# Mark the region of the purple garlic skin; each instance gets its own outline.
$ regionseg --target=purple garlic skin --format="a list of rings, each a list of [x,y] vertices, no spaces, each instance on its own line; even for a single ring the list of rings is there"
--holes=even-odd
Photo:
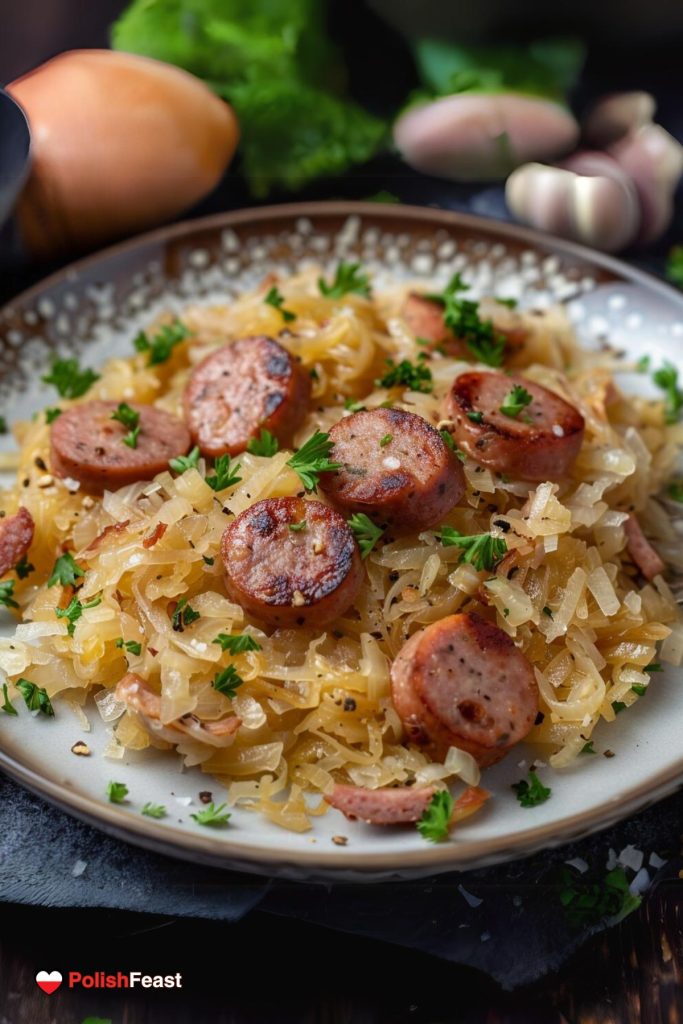
[[[464,93],[441,98],[421,106],[409,109],[398,118],[394,126],[394,142],[406,162],[421,172],[457,181],[501,180],[516,167],[531,160],[547,161],[556,159],[573,150],[579,137],[578,124],[570,112],[558,104],[543,99],[515,94],[472,94]]]
[[[637,190],[642,212],[642,221],[637,240],[641,243],[649,243],[659,237],[667,228],[673,216],[675,190],[683,170],[683,146],[659,125],[647,124],[636,131],[630,133],[609,148],[609,152],[625,173],[631,177]]]
[[[653,95],[643,91],[633,91],[606,95],[593,104],[584,118],[582,124],[583,137],[588,145],[602,147],[608,146],[630,133],[652,122],[657,107]]]

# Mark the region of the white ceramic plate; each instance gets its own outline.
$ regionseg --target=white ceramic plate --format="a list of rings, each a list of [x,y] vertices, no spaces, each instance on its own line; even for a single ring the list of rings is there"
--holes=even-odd
[[[53,402],[54,395],[36,383],[51,354],[88,349],[89,366],[118,352],[129,354],[132,336],[159,308],[181,308],[188,300],[215,301],[253,286],[271,269],[287,274],[311,261],[332,269],[340,258],[361,258],[381,286],[381,277],[444,277],[467,268],[479,293],[495,290],[537,307],[564,300],[584,345],[599,344],[604,337],[633,356],[650,354],[654,365],[667,358],[683,369],[683,298],[670,288],[608,257],[507,225],[429,209],[354,203],[320,203],[242,211],[165,229],[76,264],[19,297],[0,313],[0,409],[10,422]],[[209,789],[216,804],[224,798],[221,786],[197,770],[180,772],[176,755],[156,752],[110,761],[101,756],[109,735],[93,704],[86,710],[93,730],[87,734],[66,707],[53,719],[0,716],[0,766],[18,781],[72,813],[122,838],[190,860],[303,879],[404,877],[478,866],[524,855],[598,830],[674,790],[683,778],[683,679],[678,669],[655,676],[646,700],[595,734],[595,750],[614,750],[615,757],[583,757],[561,773],[541,769],[541,778],[553,785],[552,799],[533,809],[521,809],[509,785],[523,776],[534,754],[520,746],[501,764],[486,773],[485,784],[496,796],[484,811],[459,827],[447,843],[427,845],[414,829],[379,829],[348,821],[336,811],[316,820],[312,833],[288,833],[251,812],[234,810],[230,825],[218,831],[199,826],[189,816],[202,808],[198,793]],[[129,801],[118,807],[107,802],[105,791],[110,778],[128,784]],[[167,805],[169,816],[160,822],[139,815],[146,801]],[[88,759],[69,752],[77,739],[86,739],[94,754]],[[620,383],[633,390],[651,387],[646,376],[632,375]],[[349,838],[345,847],[332,842],[336,834]],[[12,631],[7,615],[0,628]],[[12,440],[0,438],[0,450]]]

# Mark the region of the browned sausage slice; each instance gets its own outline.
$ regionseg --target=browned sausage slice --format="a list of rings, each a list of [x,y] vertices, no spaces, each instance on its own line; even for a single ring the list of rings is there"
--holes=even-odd
[[[531,664],[502,630],[474,614],[453,615],[430,625],[413,635],[400,651],[392,666],[391,677],[393,702],[403,722],[410,741],[427,747],[437,760],[442,760],[452,745],[471,754],[483,768],[496,763],[517,743],[525,737],[533,726],[538,710],[538,692]]]
[[[457,503],[465,490],[465,478],[460,461],[445,443],[439,432],[418,415],[400,410],[380,408],[356,413],[341,420],[330,429],[330,438],[334,443],[329,458],[344,467],[336,472],[323,474],[319,485],[335,503],[352,512],[363,512],[382,522],[404,529],[425,529],[440,522]]]
[[[584,419],[575,408],[549,389],[520,376],[491,372],[469,372],[456,377],[445,404],[445,416],[454,422],[452,433],[457,442],[476,461],[512,478],[533,481],[557,480],[567,475],[580,449],[584,434]],[[514,418],[500,411],[515,384],[523,387],[532,397],[532,402]]]
[[[139,715],[148,730],[159,737],[173,743],[178,743],[187,735],[215,747],[226,747],[231,745],[241,725],[241,719],[235,715],[230,715],[218,720],[203,722],[191,714],[186,714],[164,726],[161,722],[161,698],[142,677],[135,673],[126,673],[116,686],[115,697]]]
[[[624,524],[628,553],[642,574],[646,579],[651,580],[657,575],[663,573],[666,567],[664,562],[645,536],[636,516],[632,513]]]
[[[167,468],[170,459],[186,453],[190,446],[190,435],[184,423],[172,414],[148,405],[135,404],[130,407],[139,415],[140,430],[135,449],[126,445],[123,440],[129,432],[128,428],[111,416],[119,404],[113,401],[91,401],[74,406],[61,414],[51,427],[51,469],[57,476],[77,479],[85,489],[93,493],[101,493],[106,489],[113,490],[138,481],[150,479]]]
[[[244,511],[228,526],[223,535],[221,548],[229,596],[249,613],[276,626],[310,625],[317,627],[329,623],[344,613],[357,597],[364,577],[358,548],[348,524],[337,512],[320,502],[293,497],[261,500]]]
[[[405,301],[402,312],[403,318],[410,332],[418,339],[429,342],[429,348],[441,347],[451,356],[462,358],[473,358],[473,353],[462,339],[456,337],[444,322],[442,305],[412,291]],[[522,318],[519,313],[493,298],[486,297],[478,303],[478,316],[483,321],[492,321],[496,331],[505,338],[508,354],[522,348],[528,334]]]
[[[185,415],[194,441],[205,456],[234,455],[245,450],[250,439],[258,437],[262,428],[271,431],[283,445],[288,443],[306,415],[310,393],[310,379],[297,360],[277,342],[265,335],[241,339],[221,347],[204,359],[193,371],[185,391],[184,400]]]
[[[35,525],[31,514],[25,507],[21,507],[16,513],[0,519],[0,577],[13,568],[27,553],[33,539]]]
[[[368,823],[378,825],[392,825],[418,822],[435,794],[436,790],[435,786],[367,789],[359,786],[336,784],[332,792],[325,797],[326,802],[341,812],[349,819],[360,819]]]

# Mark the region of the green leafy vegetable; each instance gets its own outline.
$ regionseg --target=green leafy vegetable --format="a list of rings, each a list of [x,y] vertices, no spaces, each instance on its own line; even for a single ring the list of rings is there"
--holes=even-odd
[[[478,314],[479,303],[462,297],[458,294],[470,288],[457,272],[442,292],[427,294],[425,298],[442,306],[444,311],[443,316],[445,326],[458,338],[462,339],[475,357],[481,362],[494,367],[500,367],[503,362],[506,341],[504,336],[496,331],[491,320],[482,320]]]
[[[355,293],[367,298],[371,298],[371,289],[368,276],[360,270],[361,264],[357,262],[353,263],[346,263],[342,261],[337,266],[334,281],[328,285],[322,277],[318,279],[319,290],[323,296],[333,299],[339,299],[349,293]]]
[[[353,413],[361,411],[365,411],[366,407],[361,400],[356,400],[352,398],[347,398],[344,403],[344,408],[349,411]]]
[[[439,842],[448,838],[450,822],[454,804],[452,796],[448,790],[439,790],[434,795],[417,824],[417,828],[423,838],[431,842]]]
[[[552,619],[553,618],[553,614],[552,610],[548,605],[544,606],[542,610],[543,614]]]
[[[54,711],[49,697],[45,689],[37,686],[34,682],[22,677],[14,684],[21,694],[28,709],[32,711],[37,711],[49,717],[54,717]]]
[[[83,604],[75,595],[66,608],[55,607],[55,613],[58,618],[67,618],[67,630],[69,635],[73,636],[76,623],[82,615],[83,610],[98,606],[101,602],[102,598],[98,597],[89,602]]]
[[[683,481],[673,481],[668,488],[668,493],[669,497],[678,502],[683,502]]]
[[[228,805],[224,803],[216,807],[212,801],[205,809],[195,814],[190,815],[198,824],[206,826],[222,826],[228,823],[231,816],[225,809]]]
[[[641,697],[645,695],[647,691],[647,685],[641,684],[634,684],[631,688],[634,693],[638,696]]]
[[[615,868],[607,873],[603,878],[596,878],[594,873],[580,875],[568,866],[561,869],[558,888],[560,902],[564,909],[567,920],[572,927],[579,928],[594,924],[606,919],[616,922],[623,919],[640,905],[642,898],[631,893],[624,869],[620,867]]]
[[[70,552],[66,552],[56,560],[51,574],[47,582],[48,589],[56,585],[67,586],[74,586],[78,578],[83,577],[85,573],[81,566],[76,562]]]
[[[261,650],[261,646],[254,638],[247,634],[232,634],[234,635],[220,633],[216,637],[213,642],[220,645],[222,650],[234,655],[250,651],[256,651]]]
[[[534,807],[546,801],[551,796],[551,789],[543,785],[535,771],[530,770],[528,774],[528,780],[522,780],[511,787],[515,792],[518,800],[521,806],[527,808]]]
[[[676,245],[671,248],[668,255],[665,271],[666,275],[669,280],[680,288],[683,288],[683,245]]]
[[[264,457],[273,457],[279,450],[279,444],[278,440],[269,430],[261,428],[259,439],[254,438],[250,439],[247,445],[247,451],[251,454]]]
[[[379,528],[365,513],[355,513],[348,521],[351,529],[358,543],[362,559],[367,558],[377,542],[385,532],[385,528]]]
[[[231,700],[236,696],[236,691],[244,682],[232,663],[225,669],[215,675],[212,684],[214,689]]]
[[[396,195],[387,190],[382,189],[377,192],[369,196],[365,197],[365,201],[388,204],[400,204],[401,202],[400,198]]]
[[[123,649],[136,656],[140,655],[142,651],[142,644],[139,642],[130,640],[126,641],[121,637],[115,641],[116,648]]]
[[[8,608],[18,608],[19,606],[17,602],[13,599],[13,594],[16,581],[12,580],[0,581],[0,606],[4,606]]]
[[[169,461],[169,467],[179,475],[192,468],[197,468],[200,456],[200,449],[196,445],[187,456],[182,455],[174,458]]]
[[[133,449],[137,448],[138,437],[141,429],[139,424],[140,414],[135,411],[126,403],[119,403],[118,407],[112,414],[111,418],[119,422],[123,425],[129,428],[129,433],[122,438],[123,443]]]
[[[14,569],[19,579],[22,580],[28,577],[31,573],[35,571],[35,566],[27,561],[27,557],[24,555],[19,562],[15,565]]]
[[[240,482],[242,478],[238,474],[241,467],[241,463],[233,464],[228,454],[224,454],[216,458],[214,465],[214,472],[211,476],[206,476],[206,482],[214,491],[219,492]]]
[[[449,449],[464,460],[464,453],[461,453],[456,444],[452,434],[446,429],[439,430],[439,432],[444,442]]]
[[[649,665],[644,667],[644,671],[649,673],[653,673],[662,672],[663,669],[660,663],[652,663]]]
[[[307,529],[307,523],[305,519],[298,522],[289,524],[289,530],[293,532],[301,532]]]
[[[589,741],[585,743],[580,752],[582,754],[596,754],[596,751],[594,750],[593,741]]]
[[[467,418],[476,423],[481,423],[483,419],[483,413],[480,411],[471,411],[466,413]]]
[[[491,570],[507,551],[507,544],[503,538],[493,538],[490,533],[475,535],[463,535],[451,526],[443,526],[437,535],[444,546],[453,546],[463,549],[460,561],[471,564],[478,570]]]
[[[2,687],[3,699],[3,703],[0,707],[1,710],[5,713],[12,716],[18,716],[18,713],[11,701],[8,694],[8,686],[5,682]]]
[[[167,811],[165,806],[151,803],[152,802],[147,802],[143,807],[141,813],[143,815],[155,819],[161,819],[167,816]]]
[[[616,701],[611,704],[616,716],[619,714],[629,706],[625,703],[620,701]]]
[[[523,386],[515,385],[505,398],[500,408],[501,413],[511,418],[517,418],[522,410],[528,406],[533,400],[532,396]]]
[[[387,446],[393,439],[393,435],[389,433],[381,438],[379,442],[379,447],[383,448]]]
[[[52,360],[50,372],[42,377],[43,382],[54,385],[61,397],[72,399],[78,398],[87,392],[93,383],[99,379],[99,375],[90,369],[81,370],[77,358],[57,359]]]
[[[55,407],[51,408],[45,408],[46,425],[50,425],[61,415],[62,411],[59,407]]]
[[[342,464],[337,462],[331,462],[328,457],[334,445],[327,433],[317,430],[287,462],[287,465],[297,473],[306,491],[314,491],[318,484],[320,473],[335,471],[342,468]]]
[[[655,371],[653,375],[653,380],[656,385],[665,392],[665,422],[670,424],[678,421],[683,404],[683,392],[678,386],[678,371],[672,363],[665,361],[662,367]]]
[[[188,598],[183,598],[178,601],[174,611],[171,617],[172,629],[177,632],[183,632],[185,627],[189,626],[193,622],[200,618],[200,613],[194,610],[188,603]]]
[[[293,322],[296,318],[296,314],[291,311],[284,308],[284,296],[281,294],[276,286],[272,286],[264,298],[264,302],[278,310],[286,323]]]
[[[643,355],[635,364],[635,368],[637,372],[641,373],[645,373],[649,371],[651,361],[651,357],[648,355]]]
[[[391,359],[386,360],[389,369],[384,376],[374,381],[376,386],[387,388],[402,386],[416,392],[431,393],[433,388],[432,373],[421,357],[415,365],[406,359],[397,364]]]
[[[126,784],[114,781],[110,781],[107,786],[107,795],[110,802],[118,804],[123,803],[130,793]]]
[[[150,340],[146,332],[140,332],[133,341],[136,352],[148,354],[148,366],[158,365],[167,361],[172,354],[174,348],[190,335],[190,331],[179,319],[175,319],[171,324],[162,325]]]

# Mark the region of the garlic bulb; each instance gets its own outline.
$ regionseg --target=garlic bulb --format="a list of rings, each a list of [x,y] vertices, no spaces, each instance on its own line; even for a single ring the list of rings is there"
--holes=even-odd
[[[683,170],[683,146],[659,125],[648,124],[626,136],[610,147],[609,152],[625,173],[631,177],[637,190],[642,210],[642,222],[638,240],[643,243],[653,241],[667,229],[673,215],[674,193]]]
[[[652,122],[656,107],[654,96],[641,90],[607,95],[596,102],[589,110],[582,123],[583,136],[587,143],[598,146],[608,146],[632,131]]]

